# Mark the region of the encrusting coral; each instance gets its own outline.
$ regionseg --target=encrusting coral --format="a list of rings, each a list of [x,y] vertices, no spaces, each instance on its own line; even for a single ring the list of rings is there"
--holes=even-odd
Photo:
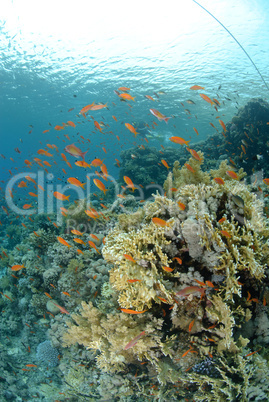
[[[110,307],[111,312],[107,314],[90,304],[83,303],[81,315],[72,315],[75,324],[70,323],[68,332],[64,336],[65,345],[77,342],[100,353],[96,358],[100,369],[109,372],[120,371],[144,359],[150,362],[150,366],[161,384],[180,381],[185,384],[193,384],[198,400],[204,400],[200,391],[205,385],[210,391],[210,398],[218,397],[221,402],[240,396],[244,402],[250,392],[251,374],[245,374],[243,361],[246,343],[238,341],[241,326],[252,319],[251,314],[255,313],[255,305],[261,302],[261,284],[269,259],[269,229],[263,214],[263,203],[251,189],[240,180],[245,176],[241,169],[236,180],[231,178],[226,160],[222,162],[219,169],[210,173],[202,173],[203,154],[199,151],[200,162],[191,157],[188,163],[196,171],[191,180],[192,172],[184,166],[180,169],[175,161],[173,174],[169,174],[164,187],[169,197],[156,194],[153,202],[148,202],[134,213],[121,215],[115,227],[108,235],[102,251],[104,258],[114,266],[109,273],[110,287],[114,291],[113,300],[117,300],[122,312]],[[216,368],[214,379],[202,374],[200,369],[196,372],[190,371],[187,376],[185,371],[205,360],[209,354]],[[235,373],[243,379],[241,385],[232,381]],[[138,336],[138,341],[128,348],[128,343]],[[233,336],[236,329],[237,339]]]

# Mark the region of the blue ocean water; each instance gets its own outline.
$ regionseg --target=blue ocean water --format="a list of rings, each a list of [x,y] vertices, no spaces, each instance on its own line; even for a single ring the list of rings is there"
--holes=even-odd
[[[149,113],[149,108],[154,106],[167,116],[173,115],[174,119],[167,124],[159,124],[157,130],[164,140],[179,133],[194,142],[206,138],[215,131],[208,123],[214,119],[213,112],[197,93],[189,90],[191,85],[198,84],[205,87],[205,93],[224,101],[220,112],[224,121],[228,121],[250,98],[260,96],[268,99],[268,92],[254,67],[232,37],[209,15],[192,1],[175,2],[174,7],[165,8],[161,11],[150,3],[139,10],[140,2],[132,9],[120,2],[116,10],[112,7],[93,6],[93,23],[88,23],[88,17],[71,5],[55,8],[49,2],[44,15],[35,6],[23,5],[16,1],[5,1],[1,17],[1,70],[0,75],[1,95],[1,138],[8,139],[1,142],[1,152],[7,159],[1,159],[1,171],[4,178],[8,177],[7,169],[13,169],[15,165],[9,158],[14,157],[16,166],[24,167],[23,160],[35,155],[41,144],[54,143],[59,147],[63,139],[57,139],[54,126],[68,120],[79,121],[76,116],[83,106],[93,102],[108,103],[109,110],[94,112],[94,119],[103,119],[110,129],[105,129],[121,136],[121,143],[133,141],[122,123],[126,121],[143,121],[151,125],[156,119]],[[268,59],[266,46],[268,35],[268,5],[266,1],[243,1],[231,1],[205,2],[201,3],[227,27],[246,50],[268,83]],[[113,135],[94,132],[93,123],[66,130],[72,141],[77,140],[77,134],[92,137],[88,157],[96,156],[100,142],[105,142],[109,154],[105,156],[112,173],[117,174],[111,165],[113,152],[117,153],[118,145]],[[131,109],[112,92],[121,86],[129,87],[135,99]],[[159,91],[165,91],[155,103],[147,99],[144,95],[152,95]],[[188,99],[192,99],[197,104],[181,106]],[[193,125],[199,130],[199,139],[193,132]],[[14,153],[14,147],[19,147],[21,154]],[[119,119],[117,124],[112,118],[113,114]],[[42,132],[47,129],[51,131],[43,136]],[[186,108],[191,110],[191,116],[185,112]],[[114,11],[116,16],[109,18]],[[69,108],[75,109],[68,113]]]
[[[121,163],[120,152],[143,146],[155,147],[159,150],[168,146],[177,149],[181,146],[168,140],[174,135],[196,144],[221,131],[219,119],[226,123],[253,98],[261,98],[268,101],[269,91],[256,69],[239,45],[219,23],[192,0],[173,1],[161,6],[152,1],[97,3],[89,5],[87,1],[69,3],[48,1],[42,5],[29,0],[4,0],[0,16],[0,168],[1,206],[8,209],[8,187],[12,188],[14,198],[20,209],[24,203],[36,205],[35,198],[28,196],[29,188],[17,188],[17,184],[27,175],[33,174],[47,191],[50,185],[51,195],[61,184],[60,191],[71,194],[71,199],[79,198],[77,189],[69,190],[67,180],[71,175],[83,183],[87,181],[85,170],[73,164],[79,159],[65,152],[64,148],[73,143],[83,151],[88,151],[84,160],[89,163],[96,158],[103,160],[108,170],[111,181],[120,179],[116,159]],[[269,87],[269,60],[268,51],[269,29],[269,3],[265,0],[220,0],[213,2],[209,0],[201,0],[200,4],[213,14],[234,36],[252,59]],[[82,108],[94,102],[108,106],[100,110],[89,111],[85,117],[80,112]],[[218,100],[221,106],[215,108],[199,96],[200,92]],[[166,116],[171,117],[167,123],[160,121],[149,111],[153,107]],[[139,135],[135,136],[126,127],[125,122],[136,126]],[[51,166],[40,167],[33,158],[45,159]],[[118,94],[129,93],[134,99],[124,101]],[[148,143],[141,132],[141,125],[146,126]],[[39,149],[44,149],[53,156],[40,156]],[[189,89],[195,84],[205,88],[197,91]],[[71,169],[62,158],[62,152],[71,164]],[[93,125],[95,120],[101,125],[101,131]],[[58,124],[64,128],[60,131],[55,129]],[[71,120],[75,127],[65,124]],[[10,180],[17,177],[15,186]],[[53,144],[58,148],[51,148],[46,144]],[[93,173],[94,169],[88,169],[87,174]],[[30,161],[31,167],[27,166],[25,160]],[[118,90],[125,86],[130,90]],[[92,191],[98,190],[92,184]]]

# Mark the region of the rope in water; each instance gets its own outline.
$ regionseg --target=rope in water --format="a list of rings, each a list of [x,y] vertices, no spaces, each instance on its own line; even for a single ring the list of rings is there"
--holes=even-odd
[[[246,55],[253,65],[260,76],[264,84],[268,90],[269,92],[269,87],[266,82],[264,78],[256,65],[250,56],[240,43],[230,31],[226,28],[222,22],[217,19],[214,15],[199,3],[195,0],[191,0],[199,6],[205,11],[221,25],[228,33],[240,47]]]

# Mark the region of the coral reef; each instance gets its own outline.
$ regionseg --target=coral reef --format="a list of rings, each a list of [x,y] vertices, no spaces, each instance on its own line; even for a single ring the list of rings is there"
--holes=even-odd
[[[112,373],[130,370],[142,361],[148,361],[147,370],[157,378],[161,388],[156,395],[174,398],[172,390],[165,394],[163,386],[168,383],[179,383],[191,388],[196,400],[204,400],[202,389],[208,389],[206,400],[248,400],[249,395],[269,395],[264,386],[259,394],[256,385],[259,381],[263,382],[268,374],[267,366],[262,381],[254,364],[264,365],[265,361],[257,351],[249,360],[244,357],[253,355],[246,347],[251,340],[242,338],[244,326],[251,322],[255,325],[256,310],[262,303],[262,280],[266,278],[266,270],[269,259],[269,229],[263,213],[263,203],[242,180],[245,174],[241,168],[236,181],[226,173],[231,169],[224,160],[219,168],[207,173],[202,172],[203,155],[199,152],[200,162],[191,157],[188,162],[196,174],[175,162],[173,172],[169,174],[164,186],[168,197],[156,194],[153,202],[149,202],[132,214],[126,213],[119,216],[118,222],[107,236],[102,252],[104,258],[114,266],[109,273],[110,286],[103,284],[102,296],[111,295],[110,312],[95,307],[82,301],[82,313],[71,315],[76,324],[69,323],[69,329],[63,337],[66,346],[78,343],[97,352],[97,365],[103,372]],[[220,184],[215,181],[216,177],[224,179]],[[188,393],[179,391],[180,395],[188,397]],[[234,379],[235,375],[241,379],[237,383]],[[121,311],[117,310],[116,299]]]

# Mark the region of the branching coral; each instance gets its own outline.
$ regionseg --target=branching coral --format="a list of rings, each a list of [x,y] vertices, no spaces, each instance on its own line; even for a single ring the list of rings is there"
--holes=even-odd
[[[82,302],[82,308],[81,315],[71,315],[77,325],[73,325],[69,322],[69,331],[62,337],[66,347],[77,342],[86,347],[100,352],[96,358],[98,367],[108,372],[115,372],[123,370],[126,363],[137,360],[141,361],[144,359],[153,360],[157,358],[152,350],[161,344],[157,331],[161,329],[163,320],[154,318],[151,314],[147,316],[133,317],[125,313],[110,314],[106,315],[90,303]],[[131,348],[125,350],[126,345],[134,338],[145,330],[144,336]]]
[[[263,205],[244,183],[232,179],[227,175],[228,165],[223,161],[219,170],[204,174],[200,168],[201,163],[191,158],[189,163],[196,172],[196,178],[189,180],[190,171],[186,167],[179,169],[179,164],[175,163],[173,175],[169,174],[166,184],[167,195],[172,187],[170,198],[156,194],[153,202],[148,202],[134,213],[121,215],[116,225],[107,236],[102,252],[105,260],[114,265],[109,273],[110,285],[103,285],[102,294],[105,300],[105,292],[112,296],[108,314],[101,301],[101,310],[83,302],[81,315],[72,315],[76,325],[70,323],[68,332],[64,336],[65,345],[70,345],[77,342],[100,353],[96,358],[98,366],[102,371],[113,372],[121,371],[144,359],[150,362],[148,367],[162,385],[168,382],[176,383],[179,379],[183,384],[193,385],[196,399],[204,401],[202,391],[205,386],[209,391],[211,400],[233,400],[238,397],[248,398],[252,372],[246,370],[242,355],[247,342],[241,343],[234,338],[234,330],[241,341],[240,326],[251,319],[253,312],[250,308],[252,302],[258,303],[260,287],[269,259],[269,229],[263,215]],[[198,371],[189,371],[188,376],[184,373],[191,365],[202,366],[208,355],[213,357],[215,378],[205,375]],[[130,314],[119,313],[114,305],[116,298],[121,309],[127,309]],[[142,334],[135,345],[125,350],[127,343]],[[218,184],[214,179],[215,175],[224,179],[224,184]],[[242,379],[242,385],[233,380],[236,374]],[[244,171],[239,171],[239,178],[244,177]],[[254,287],[256,297],[251,296]]]

